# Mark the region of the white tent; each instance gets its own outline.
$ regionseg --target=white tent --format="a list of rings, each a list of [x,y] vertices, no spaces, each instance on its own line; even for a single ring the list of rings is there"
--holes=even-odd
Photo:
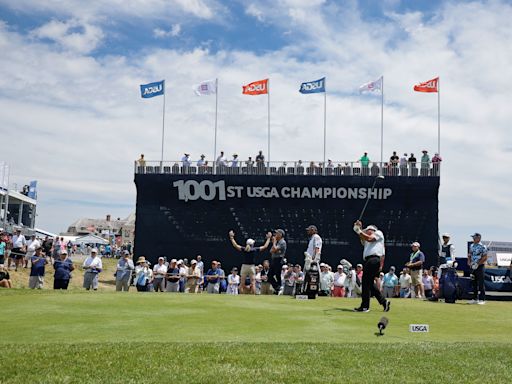
[[[102,245],[106,245],[110,243],[106,240],[98,236],[92,234],[88,234],[88,235],[81,236],[76,238],[76,240],[72,243],[79,244],[89,244]]]

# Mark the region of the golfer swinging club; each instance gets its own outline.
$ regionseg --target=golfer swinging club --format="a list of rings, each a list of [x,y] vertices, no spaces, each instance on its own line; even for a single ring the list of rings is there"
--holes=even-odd
[[[355,312],[369,312],[370,300],[372,294],[383,307],[385,312],[390,311],[390,301],[385,299],[375,285],[374,278],[379,277],[379,273],[383,268],[385,256],[384,241],[384,235],[376,226],[370,225],[363,230],[361,221],[357,220],[354,224],[353,230],[359,237],[364,248],[363,255],[364,261],[362,283],[362,301],[360,307],[354,309]]]

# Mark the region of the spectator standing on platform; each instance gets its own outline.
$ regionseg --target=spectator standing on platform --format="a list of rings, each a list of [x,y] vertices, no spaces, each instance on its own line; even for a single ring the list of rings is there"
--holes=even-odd
[[[146,162],[144,156],[144,154],[141,154],[139,159],[137,161],[137,165],[140,167],[144,167],[146,166]]]
[[[255,265],[256,255],[261,252],[268,248],[272,234],[271,232],[268,232],[266,236],[266,241],[263,246],[257,247],[254,246],[255,242],[253,239],[247,239],[245,247],[238,245],[234,237],[235,235],[232,229],[228,234],[232,245],[236,250],[243,253],[243,261],[241,269],[240,278],[243,283],[248,275],[250,279],[250,292],[245,292],[245,289],[242,289],[241,293],[248,293],[255,294]]]
[[[320,273],[319,296],[330,296],[331,294],[332,289],[334,281],[334,277],[330,272],[326,264],[322,263],[320,265]]]
[[[274,294],[278,295],[282,285],[281,278],[282,267],[284,260],[286,254],[287,244],[284,238],[285,234],[285,231],[281,229],[276,229],[272,238],[272,246],[270,250],[271,256],[271,261],[269,274],[268,278],[274,290]]]
[[[408,272],[408,268],[403,268],[403,270],[401,274],[399,279],[400,293],[400,298],[410,298],[411,292],[412,279]]]
[[[190,154],[185,153],[181,160],[182,162],[183,167],[188,167],[192,165],[192,162],[190,158]]]
[[[203,153],[200,157],[200,158],[197,162],[197,167],[199,168],[207,166],[206,165],[205,156]]]
[[[238,156],[239,155],[235,153],[234,155],[233,153],[233,159],[231,161],[231,168],[237,168],[239,164]]]
[[[84,271],[85,269],[83,286],[86,290],[90,290],[91,288],[96,291],[98,287],[99,274],[102,270],[102,260],[97,256],[98,252],[97,248],[93,248],[90,255],[85,260],[83,264]]]
[[[271,295],[273,292],[273,288],[271,283],[270,264],[268,260],[264,260],[263,263],[262,268],[260,272],[261,284],[261,295]],[[280,272],[279,275],[280,277]]]
[[[252,168],[254,165],[254,161],[253,161],[251,156],[250,155],[248,159],[245,163],[247,167],[248,168]]]
[[[408,159],[408,163],[410,168],[415,168],[416,166],[417,159],[416,158],[413,153],[411,153],[409,158]]]
[[[234,295],[238,295],[239,288],[240,282],[240,277],[238,274],[238,270],[235,266],[235,268],[233,268],[230,275],[228,275],[228,284],[226,294]]]
[[[406,176],[407,174],[407,170],[408,162],[407,153],[404,153],[400,160],[399,165],[400,163],[400,173],[402,176]]]
[[[133,261],[130,257],[130,253],[127,250],[123,251],[123,256],[119,260],[117,264],[116,271],[116,291],[128,291],[129,289],[132,272],[135,268]]]
[[[21,232],[21,229],[16,229],[16,233],[12,238],[12,243],[11,258],[14,258],[15,264],[15,271],[17,271],[19,265],[23,266],[23,260],[26,250],[27,242],[24,236]]]
[[[177,265],[177,260],[175,259],[171,259],[166,273],[167,285],[166,291],[169,292],[179,292],[180,271]]]
[[[481,233],[475,233],[472,235],[473,242],[470,246],[468,257],[468,266],[472,269],[471,277],[473,288],[473,299],[467,303],[472,304],[485,304],[486,297],[485,296],[485,289],[484,280],[485,266],[488,256],[488,250],[486,246],[481,243]]]
[[[215,293],[216,294],[220,293],[220,275],[221,271],[218,267],[218,262],[216,261],[212,261],[211,266],[211,268],[207,271],[206,275],[207,287],[207,293],[213,294]]]
[[[390,158],[389,163],[390,163],[392,167],[397,167],[399,163],[399,158],[396,152],[397,151],[393,151],[393,153],[391,157]]]
[[[422,278],[422,282],[425,298],[431,298],[432,296],[434,286],[434,282],[432,276],[429,275],[429,270],[425,269],[424,268]]]
[[[31,258],[31,270],[29,280],[29,289],[43,289],[45,270],[45,265],[48,264],[48,260],[45,255],[43,255],[42,251],[42,247],[39,246],[35,251],[35,254]]]
[[[68,252],[66,250],[62,250],[59,260],[55,260],[53,266],[55,271],[54,276],[54,290],[60,289],[64,290],[68,289],[69,282],[71,278],[71,272],[75,269],[71,260],[68,256]]]
[[[422,280],[422,272],[423,264],[425,261],[425,256],[420,249],[420,243],[416,242],[411,244],[412,252],[410,255],[410,260],[405,266],[412,272],[410,272],[412,283],[415,289],[416,298],[420,298],[424,297],[423,287]]]
[[[332,296],[335,297],[345,297],[345,285],[346,275],[343,270],[343,266],[338,264],[337,269],[337,270],[334,274],[333,283],[333,287]]]
[[[363,156],[357,161],[361,164],[362,170],[362,174],[364,175],[368,175],[368,171],[370,160],[370,159],[368,156],[367,152],[364,152]]]
[[[370,308],[370,297],[373,295],[383,307],[385,312],[390,311],[390,301],[384,298],[375,284],[375,278],[378,277],[383,266],[385,257],[384,240],[384,235],[375,225],[369,225],[363,230],[361,221],[357,220],[354,224],[354,230],[358,236],[364,248],[363,253],[364,265],[363,267],[364,271],[362,279],[362,301],[359,307],[353,310],[357,312],[369,312]]]
[[[185,292],[188,293],[200,293],[201,281],[202,276],[200,270],[197,266],[197,261],[192,259],[191,264],[191,265],[188,270],[187,280]]]
[[[334,167],[334,165],[331,159],[328,159],[328,161],[326,167],[327,169],[331,169],[331,171]]]
[[[432,157],[433,173],[434,176],[438,176],[439,175],[440,163],[442,162],[442,158],[441,157],[438,153],[434,153],[436,154]]]
[[[316,262],[319,266],[321,259],[322,243],[322,239],[318,234],[318,230],[315,225],[311,225],[306,228],[307,234],[309,236],[309,240],[307,249],[305,253],[305,262],[304,271],[308,271],[311,263]]]
[[[217,168],[221,168],[226,166],[227,164],[227,160],[225,156],[223,151],[221,151],[219,156],[218,156],[216,160],[216,164]]]
[[[389,271],[384,276],[382,280],[383,280],[383,294],[385,298],[392,298],[394,297],[396,292],[396,288],[398,285],[398,278],[395,273],[395,267],[391,266]]]
[[[429,166],[430,158],[427,150],[423,150],[422,153],[423,154],[421,158],[421,162],[422,168],[428,168]]]
[[[165,261],[164,257],[159,257],[158,259],[158,263],[155,264],[153,268],[153,285],[155,292],[159,292],[157,291],[164,292],[165,290],[165,278],[167,271],[167,267],[164,262],[166,262]],[[193,262],[197,262],[194,259]]]
[[[264,165],[265,161],[265,158],[261,149],[255,159],[258,166],[259,165]]]

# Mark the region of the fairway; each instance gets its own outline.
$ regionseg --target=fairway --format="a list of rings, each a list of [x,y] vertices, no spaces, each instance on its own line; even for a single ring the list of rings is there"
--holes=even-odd
[[[1,383],[53,382],[205,382],[372,382],[384,378],[406,380],[415,377],[414,382],[431,382],[434,378],[455,382],[481,382],[482,376],[495,382],[503,382],[510,374],[512,350],[512,305],[502,302],[488,302],[486,306],[472,306],[462,303],[453,305],[412,300],[393,300],[385,336],[377,336],[377,323],[383,314],[382,309],[374,301],[371,313],[354,313],[350,310],[358,304],[358,300],[323,298],[307,301],[299,301],[286,297],[125,293],[29,291],[2,291],[1,301],[5,320],[2,329],[3,358],[0,363],[3,373]],[[430,324],[430,333],[409,333],[409,323]],[[20,360],[31,360],[30,369],[22,369],[16,362]],[[482,362],[475,365],[475,355]],[[377,370],[373,363],[381,364]]]

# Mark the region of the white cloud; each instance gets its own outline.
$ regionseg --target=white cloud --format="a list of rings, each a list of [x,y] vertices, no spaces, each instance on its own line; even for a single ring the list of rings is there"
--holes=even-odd
[[[327,75],[328,99],[328,136],[327,155],[335,160],[354,160],[367,149],[373,159],[378,159],[380,144],[380,106],[378,98],[357,96],[357,86],[385,74],[385,157],[393,150],[419,153],[424,147],[433,153],[437,146],[437,96],[414,93],[411,85],[441,75],[442,138],[443,170],[440,195],[440,229],[452,232],[458,239],[461,253],[465,236],[476,229],[500,239],[511,233],[510,172],[511,154],[509,93],[512,85],[512,52],[510,48],[512,7],[506,2],[454,3],[439,9],[438,14],[426,21],[421,14],[394,14],[388,19],[365,21],[353,7],[337,8],[328,3],[304,9],[308,2],[295,1],[293,6],[279,2],[257,3],[265,21],[292,33],[294,40],[290,45],[274,51],[258,54],[240,50],[213,52],[203,49],[185,51],[164,49],[146,50],[143,59],[119,56],[95,58],[83,55],[83,51],[54,49],[43,40],[31,40],[0,25],[0,50],[10,55],[0,55],[0,129],[3,138],[17,131],[23,133],[22,157],[18,146],[3,147],[2,158],[11,161],[14,181],[21,184],[35,177],[40,179],[40,225],[55,231],[66,229],[72,209],[55,205],[56,201],[82,200],[99,204],[95,207],[77,204],[75,210],[79,216],[88,209],[92,212],[106,211],[102,203],[129,205],[135,200],[135,188],[132,182],[132,162],[142,152],[150,159],[159,159],[162,98],[142,100],[137,89],[138,84],[163,78],[167,79],[166,159],[178,159],[185,150],[196,157],[203,152],[212,159],[214,98],[195,98],[190,87],[207,78],[219,78],[219,121],[218,148],[245,158],[260,149],[266,150],[266,96],[250,97],[241,95],[241,84],[267,77],[271,78],[272,160],[318,160],[322,158],[323,100],[321,95],[302,95],[297,92],[300,82]],[[46,37],[65,45],[69,22],[47,26]],[[115,216],[123,216],[122,208],[116,208]]]
[[[264,22],[264,13],[256,4],[252,3],[250,4],[249,4],[245,10],[245,13],[248,15],[255,17],[258,21],[263,22]]]
[[[172,37],[176,37],[180,35],[181,31],[181,25],[179,24],[175,24],[173,25],[172,25],[170,30],[165,30],[158,28],[154,29],[153,32],[154,37],[159,38]]]

